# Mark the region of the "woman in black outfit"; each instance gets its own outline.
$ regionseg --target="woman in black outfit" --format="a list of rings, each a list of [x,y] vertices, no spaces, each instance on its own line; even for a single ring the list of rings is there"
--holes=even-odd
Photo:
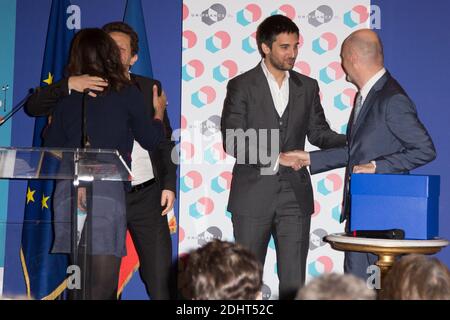
[[[87,74],[105,79],[108,83],[107,89],[102,92],[98,92],[95,98],[86,95],[86,124],[88,141],[91,148],[117,149],[130,167],[131,161],[131,154],[134,138],[143,148],[152,151],[163,137],[163,129],[161,121],[152,119],[145,106],[143,96],[127,77],[120,59],[119,49],[110,36],[100,29],[85,29],[78,32],[73,41],[68,68],[68,76]],[[87,274],[88,287],[84,288],[87,299],[116,299],[121,257],[126,254],[125,245],[126,226],[125,189],[130,187],[129,183],[94,181],[92,185],[92,238],[85,257],[88,266],[83,275]],[[44,145],[48,147],[69,148],[80,148],[82,140],[82,93],[73,92],[68,96],[61,99],[55,109],[49,125],[44,134]],[[70,235],[71,189],[70,180],[56,183],[54,202],[55,239],[52,252],[70,253]],[[156,114],[155,118],[162,119],[164,110],[159,110],[163,113]],[[86,236],[86,228],[83,228],[82,239]],[[79,197],[83,198],[85,193],[79,191]]]

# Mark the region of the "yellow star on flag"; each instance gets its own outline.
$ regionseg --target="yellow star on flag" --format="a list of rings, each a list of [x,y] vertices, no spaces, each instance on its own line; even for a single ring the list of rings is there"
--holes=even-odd
[[[27,200],[27,205],[31,200],[31,202],[35,202],[34,197],[34,193],[37,191],[35,190],[32,191],[28,186],[27,196],[26,194]]]
[[[42,209],[47,208],[48,210],[48,206],[47,202],[50,197],[51,196],[47,196],[46,198],[45,194],[43,194],[42,201],[41,200],[42,208]]]
[[[49,71],[48,76],[48,78],[42,81],[48,84],[49,85],[51,85],[53,82],[53,76]]]

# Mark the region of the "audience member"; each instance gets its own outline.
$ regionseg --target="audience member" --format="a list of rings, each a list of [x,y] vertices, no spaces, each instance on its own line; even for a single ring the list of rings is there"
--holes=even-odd
[[[250,300],[261,299],[261,294],[263,269],[261,264],[252,253],[239,244],[217,240],[213,240],[202,247],[190,253],[185,272],[185,280],[189,287],[187,294],[189,299],[202,300]]]
[[[316,278],[300,289],[295,300],[373,300],[376,298],[376,294],[373,289],[369,289],[363,280],[351,274],[344,274],[328,273]]]
[[[411,254],[403,257],[393,265],[383,281],[383,286],[379,294],[379,299],[384,300],[450,300],[450,270],[441,262],[435,258],[429,258],[423,255]]]

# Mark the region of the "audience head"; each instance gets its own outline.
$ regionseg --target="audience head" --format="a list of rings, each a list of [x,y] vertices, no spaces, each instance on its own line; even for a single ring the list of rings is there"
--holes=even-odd
[[[403,257],[393,265],[383,281],[383,286],[380,292],[379,298],[383,300],[450,300],[450,272],[446,265],[435,258],[429,258],[423,255],[410,254]]]
[[[263,269],[259,261],[257,261],[253,254],[239,244],[217,240],[213,240],[202,247],[190,253],[185,272],[186,280],[190,287],[188,295],[190,299],[203,300],[237,300],[241,299],[252,300],[259,298],[261,294]]]
[[[376,294],[373,289],[369,289],[363,280],[353,275],[347,274],[328,273],[312,280],[305,286],[299,290],[296,299],[299,300],[375,300]]]

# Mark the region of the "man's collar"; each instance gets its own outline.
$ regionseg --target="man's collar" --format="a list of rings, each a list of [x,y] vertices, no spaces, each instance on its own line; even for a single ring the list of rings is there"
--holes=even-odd
[[[266,77],[267,78],[271,78],[272,80],[276,81],[275,77],[273,75],[269,70],[266,65],[264,59],[262,59],[261,64],[262,69]],[[285,78],[282,80],[289,79],[290,75],[289,71],[285,71]]]
[[[381,69],[371,77],[361,89],[360,92],[361,97],[362,95],[363,100],[365,100],[365,99],[372,88],[376,83],[379,79],[381,79],[384,74],[386,73],[386,69],[384,67]]]

